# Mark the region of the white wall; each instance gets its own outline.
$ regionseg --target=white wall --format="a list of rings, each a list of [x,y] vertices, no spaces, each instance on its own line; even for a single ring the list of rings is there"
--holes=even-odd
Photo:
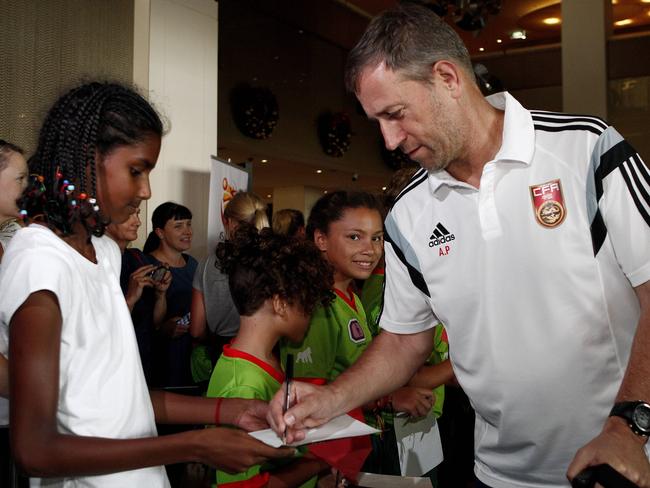
[[[158,164],[151,177],[153,195],[147,206],[148,215],[161,203],[171,200],[188,206],[193,211],[194,243],[190,253],[198,258],[206,254],[206,243],[209,171],[209,159],[211,154],[216,154],[217,138],[218,6],[214,0],[144,0],[150,2],[148,84],[150,99],[166,119],[169,131],[164,138]],[[148,233],[151,229],[150,218],[143,212],[143,225]]]

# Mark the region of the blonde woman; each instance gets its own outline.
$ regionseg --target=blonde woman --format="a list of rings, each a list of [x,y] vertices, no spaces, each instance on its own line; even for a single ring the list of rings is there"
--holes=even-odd
[[[191,363],[193,380],[198,383],[208,382],[213,366],[221,353],[224,344],[229,343],[239,330],[239,315],[232,300],[228,284],[228,278],[217,266],[214,252],[200,262],[194,276],[192,293],[190,335],[204,343],[206,347],[199,347],[194,349]],[[266,204],[254,193],[239,191],[224,209],[224,223],[226,239],[233,235],[236,228],[242,224],[247,224],[259,229],[270,227],[266,211]]]

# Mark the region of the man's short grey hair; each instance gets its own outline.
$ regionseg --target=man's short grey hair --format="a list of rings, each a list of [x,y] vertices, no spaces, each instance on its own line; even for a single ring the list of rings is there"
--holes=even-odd
[[[454,30],[436,14],[431,10],[415,3],[403,3],[392,9],[383,12],[372,20],[358,43],[349,53],[345,71],[345,87],[351,92],[357,92],[360,74],[367,67],[374,67],[383,62],[388,70],[399,71],[407,79],[418,81],[429,81],[432,75],[431,68],[437,61],[446,60],[453,62],[462,68],[473,78],[473,70],[469,54],[463,42]]]

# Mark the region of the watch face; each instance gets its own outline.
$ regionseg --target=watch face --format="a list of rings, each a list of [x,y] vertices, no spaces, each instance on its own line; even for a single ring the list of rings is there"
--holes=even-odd
[[[632,419],[634,424],[646,434],[650,434],[650,405],[646,404],[640,404],[635,407],[633,412]]]

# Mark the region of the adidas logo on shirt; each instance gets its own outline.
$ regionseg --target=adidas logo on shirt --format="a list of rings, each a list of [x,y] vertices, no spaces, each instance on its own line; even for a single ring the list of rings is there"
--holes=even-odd
[[[429,247],[435,247],[448,242],[455,240],[455,235],[451,233],[439,222],[434,229],[432,234],[429,239]]]

